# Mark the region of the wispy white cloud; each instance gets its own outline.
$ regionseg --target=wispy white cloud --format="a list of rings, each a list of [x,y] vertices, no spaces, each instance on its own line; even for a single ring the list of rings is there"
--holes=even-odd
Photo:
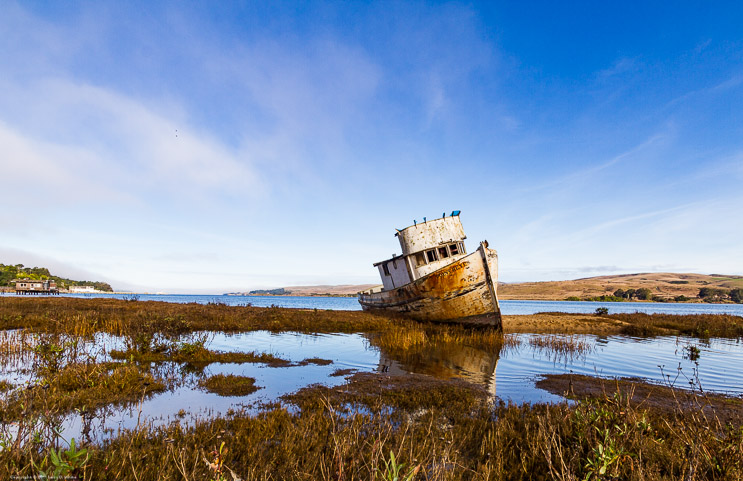
[[[596,73],[595,77],[598,80],[604,80],[631,72],[636,71],[640,66],[640,62],[635,58],[621,57],[614,62],[611,66]]]
[[[542,190],[552,189],[561,186],[567,186],[574,188],[584,185],[589,182],[598,174],[620,163],[630,160],[634,160],[638,157],[643,156],[647,156],[649,152],[665,143],[673,138],[672,129],[668,125],[665,130],[655,133],[636,145],[608,159],[602,160],[596,160],[592,162],[586,162],[585,166],[565,175],[558,175],[548,181],[540,183],[532,183],[522,189],[522,192],[527,193]]]
[[[664,109],[670,109],[679,106],[693,99],[707,95],[719,95],[731,90],[735,89],[743,85],[743,73],[736,73],[728,78],[713,85],[706,86],[702,88],[691,90],[670,100],[665,104]]]
[[[94,272],[87,270],[50,256],[41,255],[35,252],[31,252],[21,249],[8,248],[0,246],[0,258],[5,265],[13,265],[22,264],[26,267],[44,267],[48,269],[52,275],[77,280],[83,280],[112,282],[124,288],[130,287],[128,284],[112,279],[104,274]]]

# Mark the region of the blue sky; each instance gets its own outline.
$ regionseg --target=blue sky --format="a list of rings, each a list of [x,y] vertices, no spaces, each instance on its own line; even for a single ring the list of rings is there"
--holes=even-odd
[[[178,292],[220,292],[286,285],[378,282],[372,263],[399,251],[393,229],[459,209],[471,248],[484,238],[500,252],[502,281],[555,280],[618,273],[662,271],[743,274],[743,28],[743,7],[737,2],[662,3],[634,2],[455,3],[349,2],[177,2],[2,2],[0,21],[0,172],[4,206],[0,211],[0,262],[47,266],[62,274],[107,280],[120,289]]]

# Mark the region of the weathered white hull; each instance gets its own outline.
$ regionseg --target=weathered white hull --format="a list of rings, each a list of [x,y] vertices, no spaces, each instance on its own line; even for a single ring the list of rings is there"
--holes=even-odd
[[[378,292],[366,291],[359,293],[358,297],[363,310],[395,312],[417,320],[486,325],[501,328],[501,313],[497,297],[498,260],[496,251],[488,248],[486,243],[481,243],[480,247],[474,252],[413,282],[397,288]]]

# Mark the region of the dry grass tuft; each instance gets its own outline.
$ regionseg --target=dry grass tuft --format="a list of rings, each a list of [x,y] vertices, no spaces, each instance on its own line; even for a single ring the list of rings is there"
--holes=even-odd
[[[223,396],[246,396],[262,388],[255,386],[255,379],[250,377],[243,376],[218,374],[199,381],[198,385],[205,390]]]

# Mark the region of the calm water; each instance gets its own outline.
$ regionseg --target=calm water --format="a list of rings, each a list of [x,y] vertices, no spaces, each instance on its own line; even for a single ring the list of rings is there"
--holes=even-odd
[[[582,302],[560,301],[506,300],[500,302],[503,313],[509,315],[530,314],[544,312],[592,313],[599,307],[607,307],[611,313],[631,313],[636,312],[682,314],[714,314],[723,313],[743,316],[743,304],[663,303],[633,302]],[[355,297],[313,297],[291,296],[237,296],[215,295],[165,295],[141,294],[136,296],[140,301],[155,301],[179,303],[221,303],[231,305],[244,305],[249,304],[259,307],[268,307],[273,305],[290,308],[342,310],[361,310],[360,305]],[[66,297],[86,298],[101,297],[107,298],[128,299],[135,297],[131,294],[65,294]]]
[[[179,379],[178,386],[171,391],[156,395],[135,406],[102,410],[86,420],[97,438],[109,436],[121,429],[136,427],[138,423],[162,424],[175,421],[189,423],[193,418],[223,414],[232,409],[255,409],[262,403],[274,401],[281,396],[312,384],[338,385],[347,382],[343,376],[331,376],[337,369],[351,369],[358,372],[385,372],[391,374],[420,373],[442,378],[458,377],[483,385],[494,397],[515,402],[559,402],[561,398],[535,387],[535,382],[544,374],[569,372],[607,377],[639,377],[657,383],[671,383],[680,388],[689,388],[689,379],[697,379],[707,391],[743,395],[743,342],[726,339],[700,340],[676,337],[641,339],[622,336],[603,337],[590,335],[572,336],[573,340],[585,343],[590,348],[584,355],[568,356],[534,347],[529,342],[535,335],[523,334],[515,336],[518,345],[493,352],[461,346],[448,346],[444,351],[431,349],[407,358],[395,358],[376,346],[373,337],[359,334],[323,334],[273,333],[259,331],[232,335],[210,333],[209,347],[216,350],[238,352],[254,351],[271,353],[294,362],[314,357],[329,359],[333,364],[281,367],[270,367],[264,364],[210,364],[201,371],[184,372],[182,366],[174,363],[163,363],[157,368],[167,376]],[[224,397],[197,389],[196,382],[202,377],[221,373],[251,376],[262,389],[248,396]],[[3,362],[0,377],[21,386],[28,376],[22,363]],[[99,334],[89,346],[90,351],[98,353],[100,361],[108,358],[101,348],[109,349],[121,346],[121,339]],[[65,422],[65,436],[80,438],[84,419],[78,415],[71,415]],[[685,348],[690,345],[698,347],[702,354],[696,363],[684,357]]]
[[[295,362],[315,357],[333,360],[332,364],[282,367],[269,367],[263,364],[210,364],[201,371],[184,373],[181,365],[165,362],[157,368],[168,377],[180,379],[173,390],[150,397],[138,405],[100,410],[87,418],[72,414],[64,423],[64,436],[80,438],[84,425],[99,440],[142,423],[165,424],[175,421],[187,424],[196,418],[227,413],[231,409],[257,410],[260,405],[312,384],[337,385],[346,382],[345,377],[330,375],[339,369],[351,369],[358,372],[384,372],[392,374],[419,373],[442,378],[459,377],[484,386],[494,397],[515,402],[559,402],[561,398],[535,387],[535,382],[544,374],[569,372],[607,377],[640,377],[656,383],[672,383],[681,388],[688,388],[689,379],[697,379],[706,390],[743,395],[743,346],[740,341],[721,339],[705,341],[673,337],[642,339],[619,336],[602,337],[586,335],[572,337],[590,346],[588,352],[579,356],[566,356],[533,347],[528,341],[535,335],[517,334],[518,346],[491,352],[465,347],[452,346],[443,351],[421,352],[413,358],[395,358],[376,346],[373,338],[359,334],[322,334],[272,333],[259,331],[232,335],[212,332],[209,348],[223,351],[247,351],[268,352]],[[689,314],[696,313],[726,313],[743,315],[743,305],[717,304],[609,303],[550,301],[501,301],[504,314],[530,314],[549,311],[592,313],[599,307],[607,307],[611,313],[632,312]],[[360,310],[356,298],[337,297],[157,295],[139,295],[138,300],[184,303],[222,303],[232,305],[276,306],[309,309]],[[203,377],[222,373],[254,377],[260,390],[248,396],[224,397],[198,389],[196,382]],[[0,377],[20,387],[30,378],[22,361],[9,362],[0,357]],[[99,360],[107,360],[106,350],[121,347],[121,339],[99,334],[89,346],[90,351],[98,353]],[[684,348],[692,344],[701,350],[700,359],[695,363],[684,357]],[[94,297],[129,298],[133,295],[109,294],[78,294],[69,297]]]

